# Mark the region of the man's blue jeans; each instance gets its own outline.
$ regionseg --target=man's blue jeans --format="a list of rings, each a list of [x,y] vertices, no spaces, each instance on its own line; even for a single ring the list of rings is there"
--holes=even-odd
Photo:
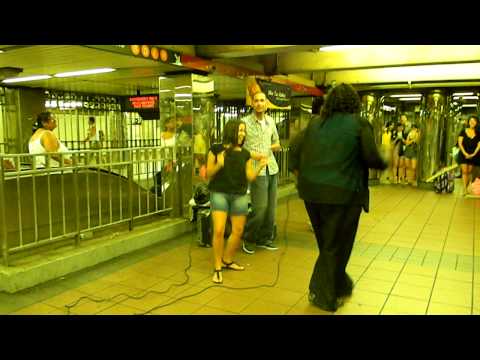
[[[269,175],[267,170],[267,175],[263,176],[257,176],[256,180],[250,184],[250,191],[252,211],[248,217],[243,237],[246,242],[253,244],[263,244],[272,242],[275,235],[275,219],[277,203],[277,195],[278,173],[274,175]]]

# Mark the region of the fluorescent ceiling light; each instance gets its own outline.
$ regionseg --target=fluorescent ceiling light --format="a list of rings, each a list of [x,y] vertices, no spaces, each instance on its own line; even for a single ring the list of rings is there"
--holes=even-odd
[[[159,75],[158,79],[161,80],[168,79],[166,77],[160,76]]]
[[[189,99],[175,99],[176,102],[183,102],[187,101],[191,102],[193,100]]]
[[[182,93],[179,93],[175,94],[175,97],[192,97],[192,94]]]
[[[473,95],[473,92],[466,92],[462,93],[453,93],[453,96],[464,96]]]
[[[192,87],[189,85],[185,85],[183,86],[176,86],[175,89],[190,88]]]
[[[163,89],[158,91],[161,93],[166,92],[171,92],[172,90],[167,89]]]
[[[59,78],[68,77],[79,76],[96,74],[112,72],[116,70],[112,68],[97,68],[99,69],[94,69],[84,70],[69,72],[60,73],[53,75],[56,77],[61,77]]]
[[[398,100],[403,101],[419,101],[422,99],[420,98],[412,98],[408,97],[410,98],[401,98]]]
[[[475,104],[466,104],[462,105],[462,107],[477,107],[477,105]]]
[[[396,94],[395,95],[391,95],[389,96],[395,98],[399,98],[416,97],[420,97],[423,95],[421,94]]]
[[[1,82],[5,83],[12,83],[23,82],[39,80],[43,80],[51,78],[51,76],[49,75],[38,75],[34,76],[22,77],[16,78],[12,78],[6,79]]]
[[[325,46],[320,48],[320,51],[338,51],[347,50],[351,49],[358,48],[366,47],[368,45],[335,45],[331,46]]]
[[[457,100],[461,98],[465,100],[478,100],[478,96],[456,96],[455,95],[454,100]]]
[[[0,53],[4,53],[4,51],[2,50],[0,50]]]

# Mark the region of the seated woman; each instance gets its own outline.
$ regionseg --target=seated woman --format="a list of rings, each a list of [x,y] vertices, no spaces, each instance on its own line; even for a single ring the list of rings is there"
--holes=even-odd
[[[237,120],[230,120],[225,124],[223,139],[223,144],[213,144],[208,153],[207,168],[207,174],[210,180],[209,184],[211,208],[213,223],[213,241],[214,273],[212,281],[216,283],[223,283],[222,268],[240,271],[245,268],[233,261],[234,255],[239,246],[244,229],[248,212],[248,199],[247,192],[248,182],[254,181],[259,173],[267,164],[266,160],[261,160],[259,165],[255,170],[250,152],[242,148],[246,135],[246,126],[244,122]],[[224,248],[224,234],[228,215],[230,216],[232,227],[231,234],[228,239],[226,248]]]
[[[65,145],[62,144],[53,131],[57,127],[56,120],[50,112],[43,112],[38,115],[36,122],[34,125],[33,134],[29,141],[28,148],[30,154],[43,154],[52,153],[52,159],[57,160],[51,165],[56,166],[61,162],[61,157],[56,153],[63,152],[67,152],[68,150]],[[35,156],[36,168],[45,167],[45,162],[46,160],[44,156]],[[69,165],[73,162],[68,158],[64,157],[64,164]]]

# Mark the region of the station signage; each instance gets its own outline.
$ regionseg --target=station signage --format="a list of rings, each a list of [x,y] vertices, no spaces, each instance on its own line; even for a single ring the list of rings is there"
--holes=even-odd
[[[291,87],[287,85],[279,84],[264,80],[253,77],[249,77],[247,80],[247,85],[246,104],[250,106],[253,104],[253,96],[259,92],[263,92],[266,96],[267,104],[267,108],[272,109],[282,109],[287,110],[291,109],[290,101],[291,97]]]
[[[128,111],[143,110],[147,109],[154,110],[158,108],[158,95],[143,95],[141,96],[132,96],[127,98],[126,105],[126,110]]]

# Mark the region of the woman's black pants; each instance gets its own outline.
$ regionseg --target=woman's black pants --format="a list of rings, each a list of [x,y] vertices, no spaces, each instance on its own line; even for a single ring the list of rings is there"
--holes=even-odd
[[[353,287],[353,282],[345,271],[353,246],[357,230],[362,207],[359,205],[320,204],[305,201],[305,206],[314,230],[320,254],[315,264],[309,287],[311,293],[315,294],[315,303],[327,307],[334,307],[339,297],[351,295]]]

